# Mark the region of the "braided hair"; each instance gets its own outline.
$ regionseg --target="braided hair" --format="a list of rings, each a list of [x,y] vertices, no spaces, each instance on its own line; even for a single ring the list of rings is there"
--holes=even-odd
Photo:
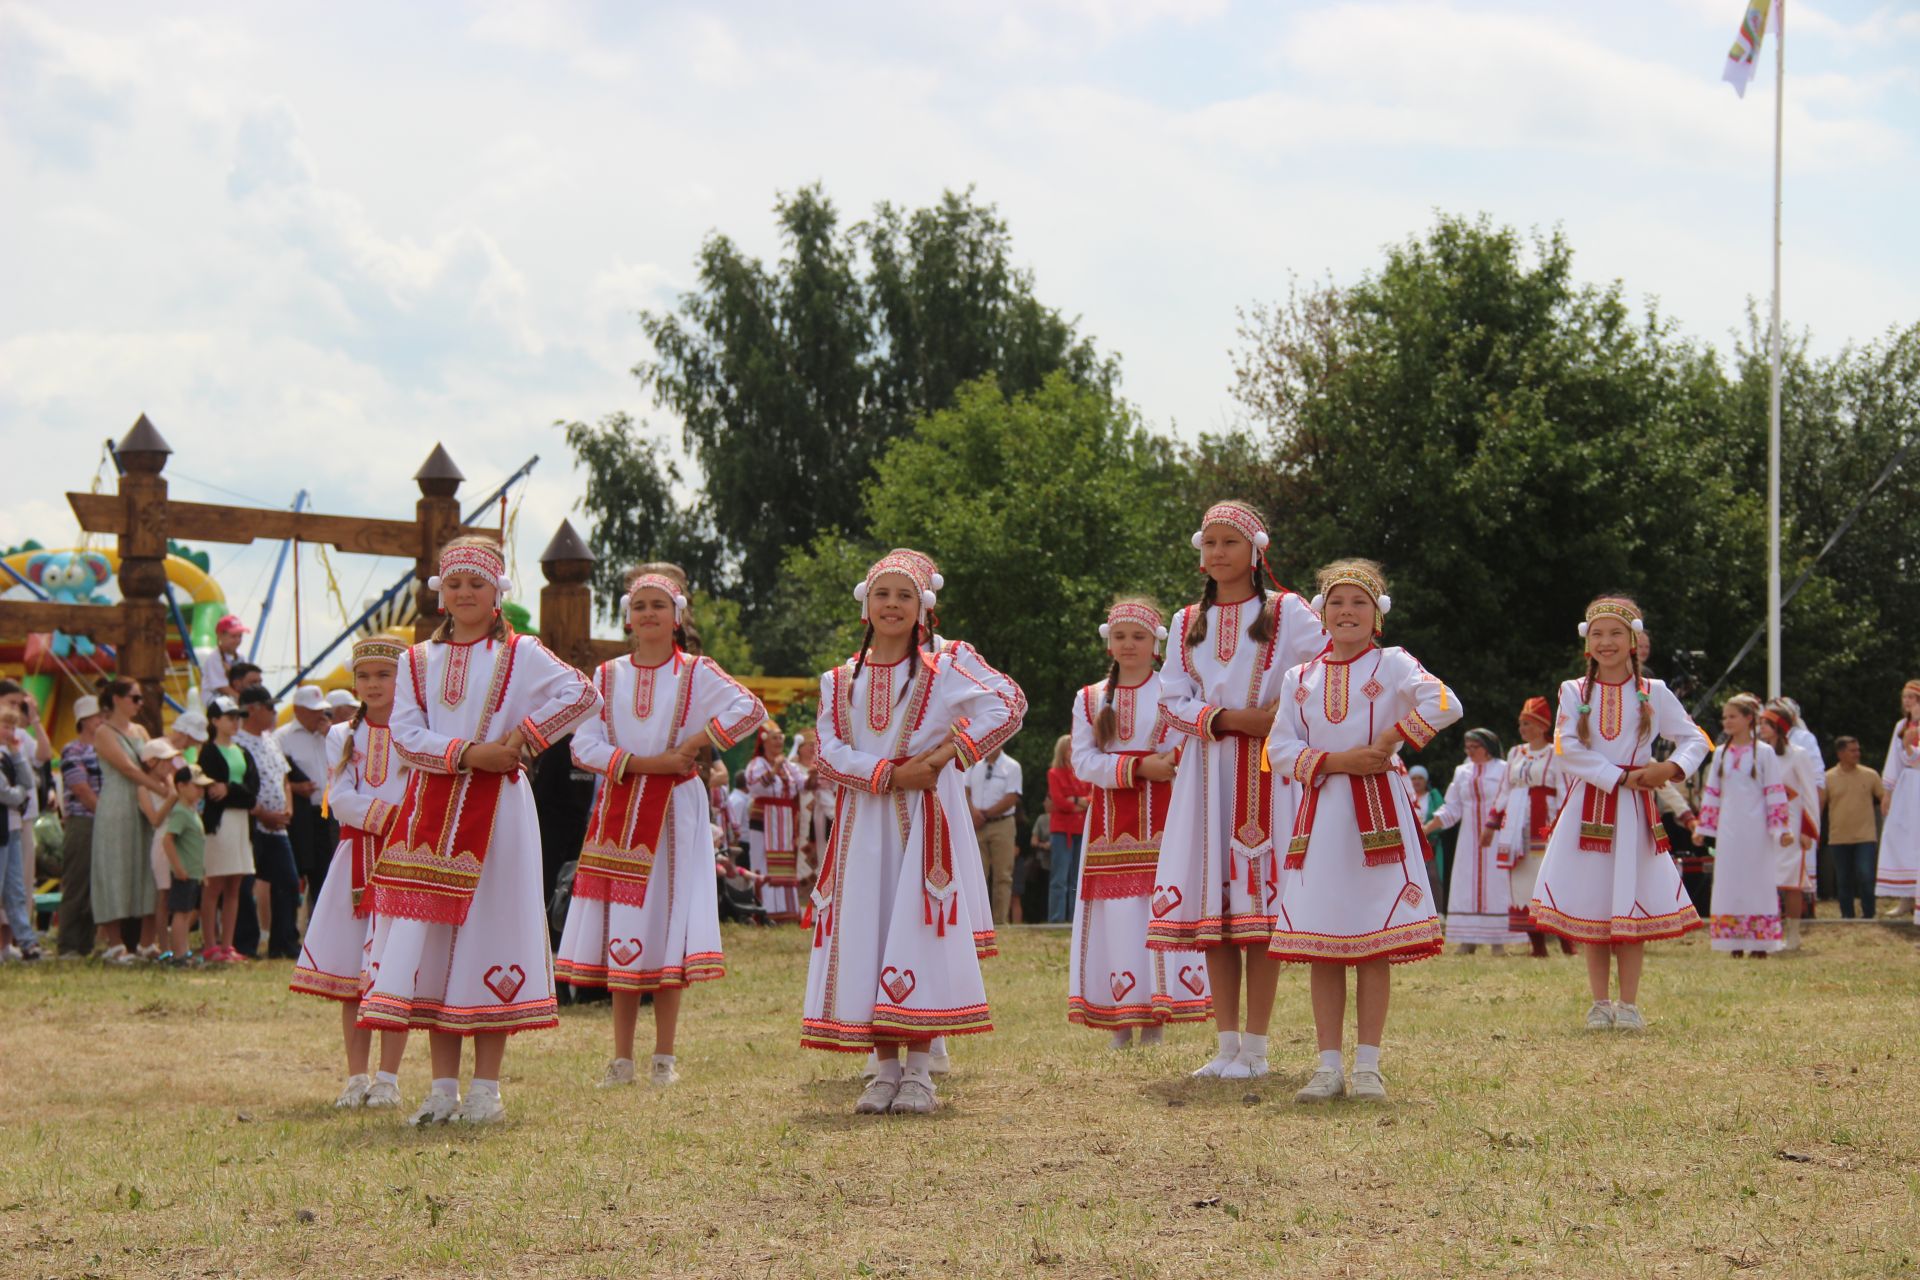
[[[1266,579],[1271,576],[1265,552],[1250,544],[1252,552],[1250,582],[1257,605],[1256,614],[1246,629],[1246,635],[1256,643],[1263,644],[1274,636],[1275,618],[1267,607],[1268,596]],[[1189,647],[1196,647],[1205,640],[1209,628],[1208,612],[1216,601],[1217,584],[1210,574],[1206,574],[1206,582],[1198,606],[1186,627],[1184,643]],[[1249,512],[1265,524],[1265,519],[1252,504],[1238,500],[1224,500],[1220,505],[1232,506]]]
[[[358,702],[353,715],[348,724],[348,728],[340,758],[336,763],[336,769],[343,769],[352,762],[355,738],[358,729],[366,720],[367,710],[365,702]]]

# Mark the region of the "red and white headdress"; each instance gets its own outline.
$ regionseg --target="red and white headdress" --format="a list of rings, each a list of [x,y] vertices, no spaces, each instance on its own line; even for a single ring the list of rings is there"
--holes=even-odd
[[[683,623],[688,600],[674,580],[662,574],[650,573],[637,577],[619,601],[619,613],[623,618],[629,611],[634,594],[644,589],[657,589],[673,602],[676,625]]]
[[[1106,620],[1099,626],[1099,635],[1103,642],[1110,640],[1111,627],[1118,623],[1133,623],[1144,627],[1154,636],[1157,653],[1169,634],[1159,610],[1138,601],[1122,601],[1111,608]]]
[[[1601,597],[1588,606],[1584,619],[1578,626],[1578,634],[1583,638],[1588,635],[1591,623],[1602,617],[1615,617],[1626,623],[1635,634],[1645,631],[1641,610],[1631,601],[1615,597]]]
[[[493,585],[498,596],[505,597],[511,593],[512,583],[507,575],[503,554],[499,548],[490,544],[464,543],[445,548],[441,554],[438,573],[429,577],[427,584],[428,590],[440,592],[444,577],[455,572],[472,573]]]
[[[908,578],[918,590],[921,605],[925,611],[934,608],[937,600],[934,581],[938,576],[930,559],[922,553],[907,549],[898,549],[888,553],[870,567],[864,580],[853,589],[854,599],[861,604],[861,620],[868,620],[867,597],[874,582],[885,574],[899,574]]]
[[[1372,598],[1379,614],[1383,618],[1391,611],[1392,600],[1380,578],[1361,564],[1349,563],[1331,566],[1321,574],[1316,595],[1309,604],[1316,615],[1324,615],[1326,597],[1337,585],[1351,585],[1359,588]]]
[[[385,661],[397,664],[405,655],[407,647],[404,643],[387,636],[373,636],[356,641],[352,648],[349,664],[349,671],[356,670],[363,662]]]
[[[1199,530],[1192,535],[1191,542],[1196,550],[1203,546],[1205,529],[1217,524],[1225,524],[1236,529],[1251,542],[1257,552],[1264,553],[1270,544],[1269,534],[1260,517],[1245,507],[1231,503],[1218,503],[1207,510]]]

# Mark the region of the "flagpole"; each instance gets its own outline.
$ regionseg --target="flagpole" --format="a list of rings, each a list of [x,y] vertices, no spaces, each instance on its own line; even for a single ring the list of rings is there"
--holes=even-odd
[[[1768,516],[1768,630],[1767,685],[1769,699],[1781,696],[1781,647],[1780,488],[1782,352],[1781,335],[1782,151],[1784,90],[1784,0],[1775,0],[1776,92],[1775,115],[1772,264],[1773,269],[1770,346]]]

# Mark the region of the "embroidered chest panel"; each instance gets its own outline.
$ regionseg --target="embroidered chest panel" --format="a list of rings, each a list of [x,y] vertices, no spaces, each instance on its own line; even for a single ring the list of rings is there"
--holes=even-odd
[[[387,782],[390,776],[391,736],[389,726],[366,724],[366,743],[362,765],[362,778],[368,786],[376,788]]]

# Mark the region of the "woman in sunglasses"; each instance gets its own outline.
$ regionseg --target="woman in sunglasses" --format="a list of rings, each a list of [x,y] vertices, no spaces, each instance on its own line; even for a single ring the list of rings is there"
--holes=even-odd
[[[142,767],[139,748],[147,735],[134,721],[144,700],[137,684],[126,677],[113,680],[102,697],[104,721],[94,739],[103,779],[93,827],[90,885],[93,911],[106,962],[125,966],[135,961],[122,936],[122,922],[144,920],[153,910],[156,885],[148,855],[153,833],[140,808],[137,792],[144,789],[164,798],[169,795],[163,783]]]

